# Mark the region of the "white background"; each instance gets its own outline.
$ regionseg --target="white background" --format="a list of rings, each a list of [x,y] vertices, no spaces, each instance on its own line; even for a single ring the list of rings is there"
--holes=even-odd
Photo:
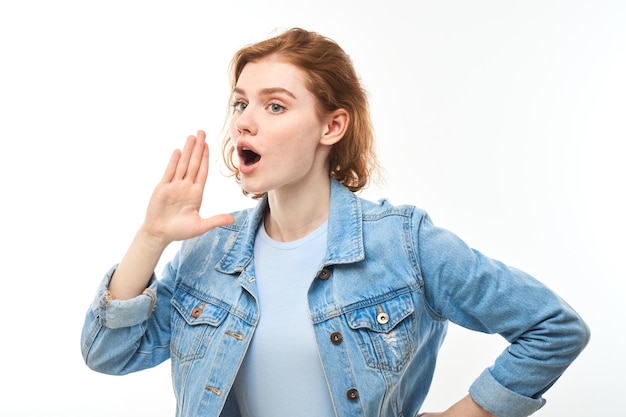
[[[241,196],[235,182],[223,177],[218,141],[228,100],[227,64],[236,49],[274,34],[276,29],[297,26],[318,31],[338,41],[351,56],[370,95],[378,149],[387,181],[362,193],[370,200],[388,196],[393,203],[412,203],[427,210],[437,224],[453,231],[482,252],[531,273],[558,292],[585,318],[593,331],[590,345],[547,395],[548,403],[536,416],[623,416],[624,360],[624,212],[626,81],[626,3],[619,1],[344,1],[340,0],[196,2],[58,1],[3,1],[0,5],[0,101],[2,284],[0,292],[1,371],[0,416],[173,416],[174,405],[169,365],[119,378],[88,371],[81,358],[79,340],[84,315],[103,273],[121,257],[142,219],[147,200],[173,149],[182,145],[187,135],[204,128],[210,141],[212,170],[203,210],[208,214],[238,209],[253,204]],[[476,334],[451,326],[425,410],[442,410],[461,397],[478,373],[492,362],[504,345],[500,337]]]

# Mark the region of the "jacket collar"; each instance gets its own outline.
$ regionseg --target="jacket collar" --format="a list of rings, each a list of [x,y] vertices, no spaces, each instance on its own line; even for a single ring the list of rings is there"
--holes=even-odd
[[[330,209],[328,221],[328,236],[327,251],[323,266],[342,263],[351,263],[363,260],[365,257],[363,240],[362,221],[363,217],[360,199],[352,192],[333,178],[331,178],[330,201]],[[218,271],[228,274],[232,274],[243,271],[252,258],[257,228],[261,223],[268,204],[266,194],[245,218],[240,230],[216,267]]]

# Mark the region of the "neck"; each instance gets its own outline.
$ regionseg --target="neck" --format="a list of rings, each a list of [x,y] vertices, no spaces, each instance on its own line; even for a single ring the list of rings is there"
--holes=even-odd
[[[265,219],[265,229],[269,236],[278,241],[293,241],[304,237],[315,230],[327,220],[330,207],[330,179],[326,177],[323,181],[305,186],[301,186],[296,190],[274,190],[268,193],[268,199],[269,209]]]

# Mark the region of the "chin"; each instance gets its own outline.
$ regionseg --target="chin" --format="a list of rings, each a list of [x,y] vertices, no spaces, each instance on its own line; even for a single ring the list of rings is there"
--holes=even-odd
[[[252,181],[246,181],[246,180],[242,178],[241,185],[242,190],[246,193],[249,194],[262,194],[267,192],[268,191],[266,187],[262,187],[260,184],[256,184]]]

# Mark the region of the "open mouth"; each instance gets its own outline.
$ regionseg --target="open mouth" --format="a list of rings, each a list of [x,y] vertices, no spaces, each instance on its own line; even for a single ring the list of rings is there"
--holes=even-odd
[[[261,159],[260,155],[251,150],[246,148],[242,148],[238,153],[240,158],[244,164],[244,165],[249,166],[250,166],[256,163]]]

